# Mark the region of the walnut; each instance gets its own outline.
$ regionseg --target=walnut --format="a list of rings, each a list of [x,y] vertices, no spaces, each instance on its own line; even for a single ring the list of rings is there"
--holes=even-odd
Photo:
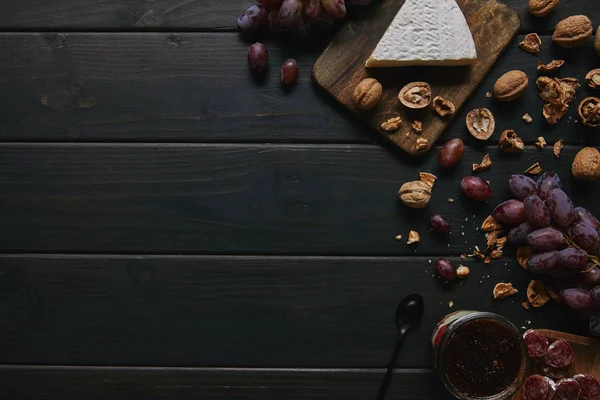
[[[566,48],[576,47],[583,45],[585,41],[592,37],[593,33],[593,29],[592,24],[589,18],[583,15],[576,15],[565,18],[556,25],[555,31],[552,37],[554,42],[560,46]]]
[[[505,130],[502,134],[499,141],[499,147],[502,151],[507,152],[519,152],[524,151],[524,144],[522,140],[517,135],[515,131],[511,130]]]
[[[525,121],[527,123],[531,123],[532,121],[532,117],[527,113],[522,116],[523,121]]]
[[[394,117],[389,119],[381,124],[381,129],[382,129],[387,132],[397,131],[402,121],[400,117]]]
[[[489,215],[484,221],[481,226],[481,230],[484,232],[488,232],[499,231],[503,229],[503,228],[497,220],[491,215]]]
[[[589,72],[588,72],[585,78],[588,82],[588,86],[595,89],[600,89],[600,67]]]
[[[559,82],[563,89],[563,103],[566,104],[571,103],[574,98],[577,88],[581,87],[577,78],[571,78],[567,77],[567,78],[558,79],[558,83]]]
[[[540,92],[539,95],[542,99],[552,104],[562,104],[565,95],[563,86],[558,79],[542,76],[537,79],[536,84],[537,87]]]
[[[528,80],[527,76],[524,72],[517,70],[512,70],[502,75],[496,82],[494,86],[493,93],[495,98],[502,101],[512,101],[524,94],[528,86]]]
[[[561,151],[563,147],[563,139],[559,140],[553,145],[553,152],[556,158],[559,158],[560,156]]]
[[[464,278],[468,276],[470,272],[470,269],[467,267],[463,265],[459,265],[459,266],[456,271],[458,277],[460,278]]]
[[[475,171],[481,171],[489,169],[492,165],[492,163],[489,154],[486,154],[483,158],[480,164],[474,163],[472,165],[472,170]]]
[[[600,98],[594,97],[588,97],[581,101],[578,108],[578,113],[581,119],[583,124],[590,127],[596,127],[600,126]]]
[[[496,284],[493,290],[493,293],[494,299],[499,299],[508,297],[517,293],[519,291],[513,287],[511,283],[505,283],[501,282],[501,283]]]
[[[536,175],[542,172],[542,169],[539,163],[540,162],[537,162],[525,170],[525,174],[526,173],[533,175]]]
[[[535,33],[529,33],[531,34],[527,34],[522,42],[520,42],[520,47],[524,50],[530,53],[535,54],[539,53],[540,49],[541,40],[537,34]]]
[[[485,108],[473,109],[467,114],[466,123],[468,129],[472,136],[480,140],[486,140],[491,137],[495,129],[495,121],[493,116],[489,109]]]
[[[454,104],[441,96],[436,96],[433,100],[433,107],[438,114],[443,117],[449,115],[454,114],[456,110]]]
[[[414,120],[411,125],[411,126],[416,133],[418,134],[422,132],[423,126],[422,122],[418,120]]]
[[[578,152],[575,157],[572,164],[572,173],[575,178],[586,181],[592,181],[600,177],[600,152],[592,147],[585,147]]]
[[[534,308],[538,308],[543,306],[549,301],[549,297],[546,293],[545,288],[545,284],[540,280],[532,280],[528,286],[527,291],[527,300]]]
[[[519,264],[520,265],[525,269],[527,269],[527,263],[529,259],[530,259],[534,252],[532,247],[528,246],[520,246],[522,247],[518,247],[516,257]]]
[[[542,62],[538,61],[537,70],[543,73],[546,73],[554,71],[558,69],[564,65],[565,61],[563,60],[552,60],[550,63],[544,64]]]
[[[535,144],[537,148],[543,149],[546,145],[547,143],[544,138],[545,137],[539,136],[536,141]]]
[[[420,241],[420,236],[417,231],[410,230],[409,233],[408,237],[407,244],[419,243]]]
[[[428,144],[428,140],[424,138],[419,138],[416,140],[416,144],[415,148],[417,151],[420,150],[427,148]]]
[[[543,106],[543,115],[549,124],[555,124],[565,115],[567,111],[569,106],[565,104],[554,104],[548,103]]]
[[[376,106],[380,99],[382,94],[382,86],[376,79],[372,78],[368,78],[361,81],[355,88],[353,92],[353,101],[356,107],[363,110],[367,110],[371,109]]]
[[[418,208],[416,209],[424,208],[428,205],[431,199],[432,192],[430,187],[427,183],[420,181],[411,181],[411,182],[404,183],[398,192],[398,195],[402,203],[412,208]]]
[[[421,181],[425,183],[432,189],[438,177],[430,173],[424,172],[419,172],[419,176],[420,180]]]
[[[401,103],[405,106],[409,108],[415,109],[419,109],[427,107],[431,102],[431,89],[430,85],[425,82],[413,82],[404,86],[401,90],[398,96]]]
[[[547,15],[551,13],[559,4],[559,0],[529,0],[529,12],[533,15],[538,17],[542,17]]]

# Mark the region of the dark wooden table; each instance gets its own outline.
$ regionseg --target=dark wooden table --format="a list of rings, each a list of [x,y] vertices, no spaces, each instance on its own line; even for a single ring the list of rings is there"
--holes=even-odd
[[[460,167],[442,172],[436,164],[438,148],[423,158],[411,160],[360,125],[312,85],[309,70],[327,40],[301,45],[267,40],[274,68],[261,86],[250,79],[246,63],[247,42],[235,31],[235,18],[251,3],[247,0],[155,1],[135,0],[4,1],[0,13],[0,205],[0,399],[183,398],[206,399],[373,399],[394,343],[393,313],[398,302],[409,291],[421,291],[427,302],[422,326],[407,336],[389,398],[416,399],[448,398],[431,369],[428,341],[433,325],[449,311],[465,308],[494,311],[506,316],[520,327],[542,327],[585,334],[585,323],[556,303],[528,312],[520,306],[530,276],[510,256],[489,265],[467,259],[472,276],[457,285],[443,285],[434,275],[432,262],[439,256],[456,257],[485,241],[477,227],[506,194],[506,178],[539,160],[545,170],[558,170],[576,202],[600,214],[600,185],[574,183],[569,172],[572,158],[583,144],[599,144],[598,134],[575,123],[575,109],[558,126],[550,127],[541,121],[541,102],[532,86],[525,97],[512,104],[499,104],[484,96],[498,76],[509,69],[523,69],[534,81],[537,57],[517,49],[524,33],[538,31],[543,41],[540,60],[567,59],[562,75],[581,78],[599,63],[589,43],[579,50],[562,51],[552,46],[550,36],[556,21],[569,15],[584,14],[600,24],[600,8],[591,0],[564,1],[553,15],[538,21],[526,14],[526,0],[507,0],[522,16],[522,31],[444,136],[464,138],[468,145]],[[497,116],[497,131],[516,129],[528,144],[525,154],[510,156],[499,154],[493,141],[483,145],[470,141],[463,122],[466,110],[488,105]],[[440,175],[430,207],[421,213],[403,208],[394,194],[402,183],[416,178],[418,170]],[[488,152],[495,165],[480,175],[491,181],[496,193],[488,204],[473,205],[458,194],[458,181]],[[286,57],[297,57],[301,66],[300,84],[286,94],[278,87],[278,64]],[[427,215],[442,212],[454,225],[449,241],[438,241],[427,232]],[[493,302],[491,290],[498,281],[510,281],[521,291],[517,297]],[[532,145],[540,134],[551,144],[562,137],[566,144],[560,159]],[[393,239],[413,228],[421,233],[422,243],[415,247]],[[535,119],[530,126],[520,120],[526,111]],[[590,88],[581,88],[578,97],[593,93]]]

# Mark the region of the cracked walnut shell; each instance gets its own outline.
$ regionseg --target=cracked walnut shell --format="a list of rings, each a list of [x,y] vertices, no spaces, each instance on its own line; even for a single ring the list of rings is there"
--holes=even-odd
[[[522,140],[518,136],[515,131],[511,130],[505,130],[502,134],[499,141],[499,147],[502,151],[507,152],[519,152],[524,151],[524,144]]]
[[[565,104],[554,104],[548,103],[543,106],[543,115],[548,123],[554,125],[565,115],[567,111],[569,106]]]
[[[420,209],[426,207],[430,202],[432,193],[431,188],[428,184],[422,181],[412,181],[404,184],[402,186],[398,192],[398,195],[402,203],[412,208]]]
[[[445,116],[454,114],[456,110],[454,104],[441,96],[436,96],[433,100],[433,107],[438,114],[443,117]]]
[[[559,80],[555,78],[551,78],[544,76],[542,76],[537,79],[536,84],[537,87],[540,92],[539,95],[541,98],[549,103],[555,104],[559,104],[563,103],[564,95],[564,88],[561,84]]]
[[[495,120],[490,110],[486,108],[478,108],[470,111],[466,117],[466,124],[469,131],[474,138],[481,140],[486,140],[491,137],[495,129]]]
[[[600,68],[592,70],[591,71],[587,73],[585,78],[588,82],[588,86],[595,89],[600,89]]]
[[[382,86],[376,79],[372,78],[368,78],[361,81],[355,88],[353,92],[353,101],[356,107],[363,110],[367,110],[371,109],[376,106],[380,99],[382,94]]]
[[[577,179],[587,181],[592,181],[600,177],[600,152],[592,147],[585,147],[578,152],[575,157],[572,164],[572,174]]]
[[[530,33],[525,36],[523,41],[521,42],[520,43],[520,47],[524,50],[530,53],[535,54],[539,53],[540,49],[541,40],[539,37],[536,33]]]
[[[578,113],[582,121],[583,125],[591,127],[596,127],[600,126],[600,98],[594,97],[588,97],[581,101],[578,108]]]
[[[400,101],[405,107],[413,109],[421,109],[429,106],[431,102],[431,98],[432,94],[430,85],[425,82],[413,82],[404,86],[401,90],[398,96]]]
[[[507,72],[500,77],[496,82],[493,89],[493,93],[495,98],[502,101],[512,101],[524,94],[528,86],[528,80],[527,76],[524,72],[517,70],[513,70]]]
[[[513,287],[511,283],[505,283],[501,282],[501,283],[496,284],[493,290],[493,293],[494,299],[499,299],[503,298],[508,297],[517,293],[519,291]]]
[[[565,18],[556,25],[555,31],[552,37],[554,42],[560,46],[566,48],[570,48],[583,45],[585,41],[592,37],[593,33],[592,23],[588,17],[583,15],[576,15]]]
[[[532,280],[528,286],[527,291],[527,299],[529,303],[535,308],[541,307],[547,303],[550,299],[545,290],[545,284],[540,280]]]
[[[547,16],[549,14],[558,6],[560,0],[529,0],[529,12],[533,15],[539,17]]]
[[[489,154],[486,154],[483,158],[481,162],[482,163],[473,163],[472,166],[472,170],[475,171],[482,171],[491,168],[492,164]]]
[[[543,73],[546,73],[554,71],[558,69],[564,65],[565,61],[563,60],[553,60],[549,63],[545,64],[538,60],[537,70]]]

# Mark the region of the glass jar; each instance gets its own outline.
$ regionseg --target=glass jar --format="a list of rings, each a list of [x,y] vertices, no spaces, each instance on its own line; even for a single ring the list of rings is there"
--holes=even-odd
[[[509,398],[519,389],[526,375],[528,360],[525,343],[517,327],[505,318],[494,313],[462,310],[446,315],[436,326],[431,337],[433,361],[439,377],[448,391],[456,398],[468,400],[500,400]]]

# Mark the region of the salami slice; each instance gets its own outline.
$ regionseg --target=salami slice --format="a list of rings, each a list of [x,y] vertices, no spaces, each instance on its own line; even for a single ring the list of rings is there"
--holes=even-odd
[[[579,384],[576,380],[571,378],[566,378],[568,379],[563,379],[556,383],[556,387],[554,397],[553,395],[552,400],[577,400],[580,398],[581,388]]]
[[[580,398],[583,400],[600,400],[600,383],[593,377],[589,375],[582,374],[578,374],[573,377],[579,384],[581,388],[581,394]]]
[[[552,386],[553,382],[548,378],[538,374],[534,374],[529,376],[525,381],[522,387],[522,392],[523,400],[548,400],[552,396],[553,392]]]
[[[542,366],[542,370],[544,375],[553,379],[559,380],[567,377],[570,369],[570,366],[562,367],[558,368],[543,364]]]
[[[547,365],[557,368],[569,366],[574,360],[574,354],[572,349],[569,343],[564,340],[560,339],[555,341],[550,345],[546,354],[544,357],[544,360]]]
[[[523,338],[527,346],[529,357],[541,357],[545,355],[548,349],[549,345],[548,341],[546,336],[535,330],[529,329],[523,334]]]

